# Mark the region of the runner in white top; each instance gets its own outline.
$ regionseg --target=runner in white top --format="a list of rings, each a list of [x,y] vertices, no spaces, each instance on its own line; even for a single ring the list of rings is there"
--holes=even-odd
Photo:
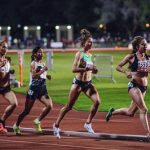
[[[10,116],[18,104],[17,101],[17,99],[13,91],[11,91],[10,84],[10,76],[9,78],[10,74],[9,73],[10,69],[10,65],[9,61],[5,58],[7,52],[8,46],[6,42],[5,41],[1,41],[3,42],[0,42],[0,94],[4,96],[7,100],[9,103],[0,119],[0,132],[7,132],[7,129],[5,127],[5,123],[6,119]]]
[[[41,123],[42,119],[49,113],[52,108],[52,100],[48,95],[46,85],[46,78],[51,79],[51,76],[46,74],[48,73],[46,72],[48,69],[43,62],[43,50],[41,47],[37,47],[33,49],[31,58],[32,58],[30,69],[31,78],[29,88],[26,97],[25,107],[23,111],[19,116],[16,123],[13,127],[14,131],[17,135],[20,135],[21,133],[19,127],[20,124],[27,115],[28,115],[34,104],[37,99],[42,103],[45,105],[45,106],[41,114],[33,121],[35,125],[37,132],[42,132]]]

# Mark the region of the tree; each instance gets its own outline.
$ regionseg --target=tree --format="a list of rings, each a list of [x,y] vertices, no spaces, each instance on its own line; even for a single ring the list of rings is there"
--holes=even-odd
[[[99,9],[98,4],[95,9],[97,14],[100,14],[99,17],[98,21],[95,23],[99,24],[102,23],[107,25],[111,24],[111,27],[112,25],[114,29],[116,29],[121,32],[127,32],[129,36],[133,36],[139,27],[143,27],[143,26],[146,21],[146,20],[150,19],[149,15],[148,15],[150,12],[150,1],[148,0],[135,0],[137,1],[131,0],[107,0],[103,1],[101,0],[97,0],[97,4],[98,3],[102,5],[101,10]],[[113,25],[114,23],[114,27]]]

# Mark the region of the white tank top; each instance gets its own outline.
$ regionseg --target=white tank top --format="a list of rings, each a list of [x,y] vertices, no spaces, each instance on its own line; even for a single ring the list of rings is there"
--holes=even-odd
[[[10,71],[10,62],[9,64],[8,60],[4,66],[0,68],[0,72],[7,73]]]
[[[35,65],[35,68],[41,67],[40,71],[41,70],[42,70],[44,66],[44,64],[40,64],[34,61]],[[45,72],[43,72],[40,76],[41,79],[46,79],[47,74],[46,70]],[[31,85],[32,81],[32,75],[30,71],[30,80],[29,85]]]

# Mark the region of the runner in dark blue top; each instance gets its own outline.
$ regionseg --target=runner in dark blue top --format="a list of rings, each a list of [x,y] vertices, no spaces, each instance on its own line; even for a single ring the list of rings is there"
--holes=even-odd
[[[91,81],[93,72],[95,75],[98,71],[95,65],[93,63],[91,58],[92,56],[89,52],[92,46],[92,37],[89,31],[85,29],[82,29],[81,32],[81,42],[82,50],[79,50],[76,54],[74,61],[72,71],[77,74],[73,80],[69,95],[69,100],[65,107],[62,108],[58,117],[54,125],[53,126],[54,135],[58,138],[60,138],[59,130],[59,126],[61,121],[64,117],[68,111],[70,111],[78,98],[81,92],[84,92],[85,95],[90,98],[93,103],[89,116],[85,124],[84,123],[84,127],[88,132],[93,133],[94,133],[91,123],[93,118],[95,115],[98,109],[99,103],[100,105],[100,100],[98,92],[95,87]]]
[[[49,69],[45,65],[42,60],[43,56],[43,49],[40,47],[36,47],[32,52],[32,60],[30,70],[30,83],[28,91],[26,97],[25,107],[23,111],[19,116],[16,123],[15,123],[13,127],[14,131],[17,135],[20,135],[21,133],[19,127],[20,124],[23,120],[29,113],[36,99],[37,99],[45,105],[45,107],[39,117],[37,117],[34,121],[34,122],[37,132],[42,132],[41,125],[41,120],[49,113],[52,108],[52,101],[50,97],[48,95],[46,85],[46,78],[51,79],[51,77],[49,74],[48,76],[46,71]]]
[[[148,74],[150,71],[150,57],[146,54],[147,44],[146,40],[142,37],[140,36],[136,36],[133,40],[132,42],[133,50],[132,54],[127,55],[118,65],[117,68],[118,71],[123,73],[125,74],[127,78],[131,79],[131,80],[128,84],[128,91],[130,96],[132,100],[131,104],[129,108],[122,108],[114,110],[114,108],[111,108],[106,116],[106,121],[109,121],[113,114],[114,115],[124,115],[128,116],[133,117],[135,113],[136,113],[138,109],[140,113],[139,112],[141,122],[145,130],[148,137],[150,137],[150,131],[147,116],[148,109],[147,108],[144,99],[144,97],[146,93],[148,82]],[[130,70],[125,69],[124,67],[128,62],[129,64],[129,68]]]

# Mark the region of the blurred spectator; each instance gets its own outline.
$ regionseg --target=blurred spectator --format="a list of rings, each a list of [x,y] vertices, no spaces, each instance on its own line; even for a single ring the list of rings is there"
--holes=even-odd
[[[130,35],[126,33],[115,32],[111,32],[111,33],[107,31],[102,32],[101,31],[93,33],[93,46],[94,48],[111,47],[128,47],[128,45],[133,37],[131,36],[139,35],[143,36],[147,41],[149,44],[150,42],[150,32],[146,31],[142,32],[136,32],[136,34],[134,35]],[[41,39],[36,38],[34,35],[30,35],[24,39],[19,38],[15,38],[11,39],[11,44],[10,44],[12,49],[29,49],[38,45],[39,46],[46,48],[51,48],[51,43],[56,42],[54,39],[55,39],[55,35],[51,37],[48,33],[46,36],[41,38]],[[78,35],[75,35],[74,37],[74,41],[70,41],[63,37],[61,37],[61,41],[59,41],[63,43],[63,46],[58,48],[78,48],[80,47],[80,43],[78,39]]]

